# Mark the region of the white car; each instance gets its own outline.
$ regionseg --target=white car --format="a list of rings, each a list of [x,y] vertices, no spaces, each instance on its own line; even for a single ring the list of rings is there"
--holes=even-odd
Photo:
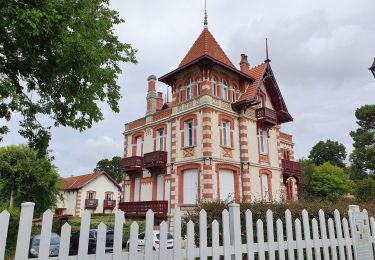
[[[157,251],[159,250],[160,242],[160,232],[154,230],[153,233],[153,249]],[[145,244],[145,233],[140,233],[138,236],[138,250],[144,250]],[[173,247],[173,236],[169,233],[167,233],[167,249],[172,249]],[[130,240],[128,240],[126,245],[127,245],[128,250],[129,248]]]

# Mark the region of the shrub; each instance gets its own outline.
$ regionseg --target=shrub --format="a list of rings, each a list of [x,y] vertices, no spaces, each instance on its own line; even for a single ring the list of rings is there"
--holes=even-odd
[[[370,178],[365,178],[367,179],[357,180],[356,182],[355,193],[356,197],[365,201],[369,201],[370,200],[374,201],[375,197],[375,180]]]

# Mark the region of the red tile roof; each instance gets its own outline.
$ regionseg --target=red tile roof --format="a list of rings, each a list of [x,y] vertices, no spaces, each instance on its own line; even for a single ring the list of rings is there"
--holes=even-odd
[[[204,29],[191,48],[179,65],[178,67],[181,67],[205,55],[209,56],[214,59],[221,62],[230,67],[235,68],[235,67],[212,35],[206,27]]]
[[[255,79],[255,81],[248,86],[243,94],[241,95],[240,100],[245,100],[250,99],[253,95],[253,94],[261,80],[267,65],[267,63],[263,63],[255,67],[251,68],[247,71],[244,72],[249,75]]]
[[[118,187],[120,186],[108,175],[108,174],[103,171],[101,172],[91,173],[89,174],[77,176],[67,177],[69,178],[63,178],[63,184],[61,188],[63,190],[75,190],[80,189],[90,182],[102,175],[104,175]]]

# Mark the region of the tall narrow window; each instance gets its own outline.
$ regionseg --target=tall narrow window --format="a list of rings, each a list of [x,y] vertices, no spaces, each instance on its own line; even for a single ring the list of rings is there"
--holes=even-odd
[[[191,121],[186,121],[184,127],[185,137],[184,144],[185,142],[185,147],[193,146],[194,144],[194,124],[193,120],[189,120]]]
[[[136,156],[142,156],[142,137],[140,136],[136,138]]]
[[[105,199],[108,200],[113,200],[113,192],[106,192],[105,195]]]
[[[191,78],[189,84],[186,88],[186,100],[190,100],[192,97],[193,86],[193,82]]]
[[[232,101],[233,103],[236,102],[236,90],[234,87],[232,90]]]
[[[259,132],[259,137],[258,135],[259,141],[260,153],[263,154],[268,154],[268,142],[267,131],[260,129]]]
[[[213,78],[212,85],[212,95],[216,96],[217,94],[217,83],[216,78]]]
[[[221,97],[226,100],[228,100],[228,83],[224,80],[222,80],[221,85]]]
[[[164,176],[163,174],[159,174],[158,176],[157,174],[157,200],[159,201],[164,199]]]
[[[165,146],[165,142],[164,129],[160,129],[158,130],[157,131],[156,150],[163,151]]]
[[[261,173],[262,190],[262,199],[265,201],[269,201],[270,199],[270,195],[268,179],[268,175],[263,173],[262,175]]]
[[[134,200],[135,202],[140,201],[140,193],[141,185],[140,178],[135,178],[134,183]]]
[[[197,203],[198,193],[198,171],[195,169],[191,169],[189,170],[185,170],[183,173],[183,203],[186,204],[195,204]]]
[[[229,146],[227,147],[231,146],[230,139],[230,123],[227,121],[222,121],[222,145],[225,146]]]
[[[220,200],[225,200],[230,201],[234,199],[235,195],[234,175],[233,171],[227,170],[220,170],[219,173],[219,183],[220,193],[219,191]]]
[[[201,82],[198,82],[197,85],[197,95],[200,96],[201,92]]]
[[[258,102],[259,102],[257,106],[258,108],[262,108],[263,106],[263,100],[261,96],[259,95],[257,95],[256,98]]]
[[[183,101],[182,98],[182,92],[183,94],[182,89],[181,87],[179,90],[179,101],[182,102]]]
[[[87,198],[90,200],[94,200],[95,198],[95,192],[88,192],[87,194]]]

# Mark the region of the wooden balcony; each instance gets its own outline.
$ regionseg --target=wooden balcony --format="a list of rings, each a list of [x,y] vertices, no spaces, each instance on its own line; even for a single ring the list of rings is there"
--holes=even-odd
[[[85,199],[85,209],[96,209],[98,205],[98,199]]]
[[[126,217],[129,218],[129,217],[136,218],[143,218],[145,217],[148,210],[150,209],[154,212],[154,216],[160,219],[166,220],[167,219],[168,209],[168,201],[141,201],[139,202],[120,202],[119,205],[119,209],[120,209],[124,212]]]
[[[144,154],[144,156],[143,167],[149,170],[151,173],[156,172],[164,171],[166,169],[167,157],[167,152],[165,151],[154,151],[156,152],[152,152]]]
[[[142,172],[143,161],[143,157],[139,156],[133,156],[131,157],[127,157],[123,159],[123,171],[127,173],[128,174],[137,174]]]
[[[301,184],[302,182],[301,166],[299,162],[292,161],[284,159],[282,159],[283,178],[284,182],[285,183],[288,178],[293,177],[296,179],[298,184]]]
[[[115,208],[116,206],[116,200],[104,200],[103,203],[103,209],[111,209],[111,210]]]
[[[259,124],[264,127],[271,127],[275,125],[277,125],[277,114],[274,110],[264,107],[257,109],[255,114]]]

